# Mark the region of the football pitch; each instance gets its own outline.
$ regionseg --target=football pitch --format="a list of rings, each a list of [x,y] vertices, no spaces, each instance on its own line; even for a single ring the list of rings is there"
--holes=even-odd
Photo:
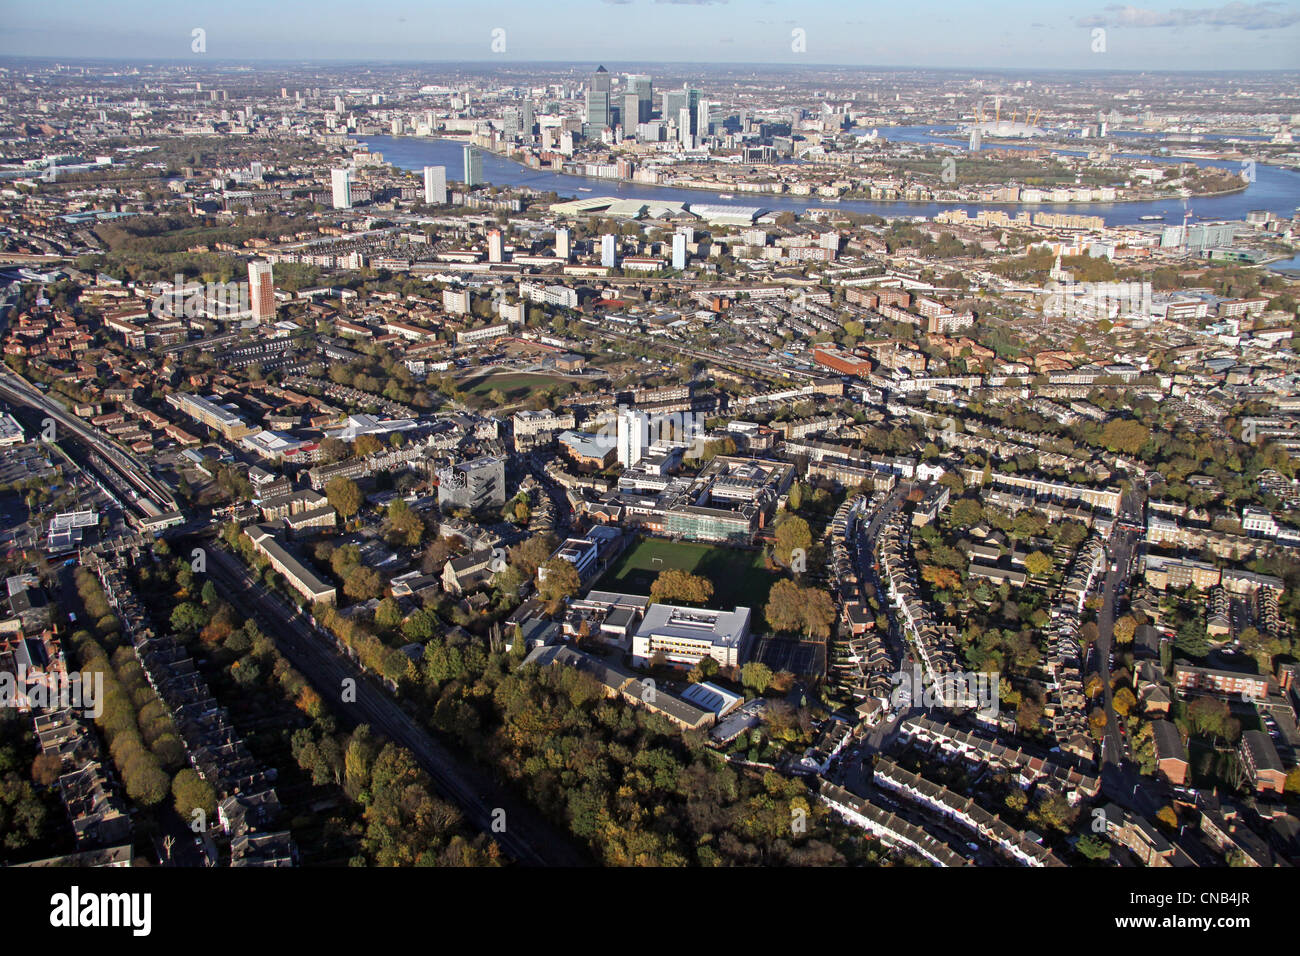
[[[708,603],[709,607],[730,609],[737,606],[750,607],[757,619],[761,618],[770,588],[779,576],[764,569],[762,550],[746,550],[644,537],[623,553],[595,584],[595,589],[647,595],[657,575],[666,568],[675,568],[705,577],[714,585],[713,598]]]

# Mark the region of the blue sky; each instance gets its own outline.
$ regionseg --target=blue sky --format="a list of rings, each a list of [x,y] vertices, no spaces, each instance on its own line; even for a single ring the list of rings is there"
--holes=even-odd
[[[0,55],[197,59],[190,46],[193,28],[206,30],[207,58],[227,60],[294,59],[467,60],[657,62],[746,62],[945,67],[1204,70],[1300,68],[1300,1],[1216,3],[1212,0],[1118,4],[1080,0],[715,0],[470,0],[458,3],[405,0],[226,0],[194,3],[163,0],[5,0]],[[505,53],[492,52],[492,30],[505,30]],[[805,52],[793,51],[792,30],[805,30]],[[1104,30],[1104,50],[1097,50],[1096,30]]]

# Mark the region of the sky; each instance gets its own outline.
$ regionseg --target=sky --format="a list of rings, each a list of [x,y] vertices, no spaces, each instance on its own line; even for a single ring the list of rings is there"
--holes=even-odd
[[[1085,0],[593,0],[310,0],[222,0],[215,2],[163,0],[0,0],[0,55],[130,59],[480,61],[791,63],[897,67],[1135,70],[1233,70],[1300,69],[1300,0],[1196,4],[1198,0],[1135,6]],[[202,30],[206,50],[194,53],[194,30]]]

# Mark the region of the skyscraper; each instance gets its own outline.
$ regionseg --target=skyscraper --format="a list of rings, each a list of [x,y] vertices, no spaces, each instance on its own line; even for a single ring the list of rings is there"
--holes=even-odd
[[[676,270],[685,270],[687,263],[687,243],[686,236],[680,232],[673,235],[672,243],[672,268]]]
[[[352,207],[351,186],[352,169],[347,168],[331,169],[332,200],[334,209],[348,209]]]
[[[677,120],[678,126],[678,141],[685,147],[689,149],[693,146],[692,138],[692,111],[687,107],[683,106],[679,111]]]
[[[589,80],[585,99],[586,117],[583,134],[589,138],[598,137],[600,130],[610,126],[612,122],[611,85],[611,77],[604,67],[600,66]]]
[[[629,92],[623,96],[622,124],[625,136],[634,134],[639,121],[640,109],[640,101],[635,93]]]
[[[609,268],[613,268],[617,267],[617,240],[615,236],[610,233],[601,237],[601,266]]]
[[[624,128],[649,121],[652,113],[653,91],[652,79],[649,75],[629,74],[626,78],[628,94],[635,94],[638,98],[638,110],[634,120],[624,116]]]
[[[706,99],[700,99],[696,105],[695,120],[695,127],[694,132],[698,138],[703,139],[709,135],[709,113],[711,105]]]
[[[499,229],[493,229],[488,233],[489,259],[489,263],[499,263],[503,262],[504,249],[503,240],[503,235]]]
[[[253,318],[259,321],[274,320],[276,313],[272,264],[266,261],[250,261],[248,269],[250,292],[250,301]]]
[[[571,231],[567,228],[558,228],[556,231],[555,244],[555,255],[567,262],[571,259],[572,252],[571,245]]]
[[[509,140],[519,136],[521,133],[522,122],[520,109],[516,107],[507,107],[503,110],[502,117],[502,131],[505,138]]]
[[[683,89],[673,91],[665,91],[663,95],[663,120],[668,121],[676,120],[679,115],[681,109],[688,106],[687,94]]]
[[[426,203],[432,205],[442,205],[447,203],[446,170],[445,166],[425,166],[424,171],[424,198]]]
[[[464,181],[467,188],[482,184],[483,178],[481,154],[471,146],[467,145],[463,148],[464,162]]]
[[[643,458],[650,443],[649,417],[646,413],[623,407],[619,411],[617,422],[617,459],[625,468],[635,465]]]

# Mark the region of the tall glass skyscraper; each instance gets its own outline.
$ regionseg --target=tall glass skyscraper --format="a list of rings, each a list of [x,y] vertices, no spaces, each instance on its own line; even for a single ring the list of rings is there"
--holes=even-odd
[[[635,117],[625,116],[623,122],[625,128],[649,121],[652,113],[653,91],[652,78],[648,75],[630,74],[626,76],[627,89],[626,96],[636,95],[638,102],[638,111]]]
[[[593,134],[597,136],[601,130],[611,126],[613,121],[611,98],[611,76],[603,66],[599,66],[588,82],[585,104],[586,108],[586,121],[583,132],[589,138],[593,138]]]
[[[467,145],[464,148],[464,179],[466,187],[472,187],[483,183],[482,160],[481,154],[471,146]]]

